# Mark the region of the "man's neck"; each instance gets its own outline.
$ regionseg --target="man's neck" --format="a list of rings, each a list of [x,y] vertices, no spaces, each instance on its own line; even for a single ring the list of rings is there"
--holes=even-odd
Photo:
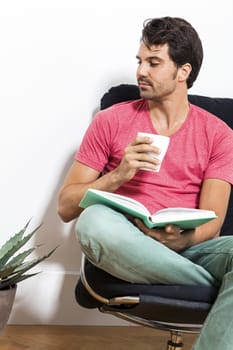
[[[179,98],[175,100],[171,98],[169,98],[163,101],[159,102],[151,100],[148,100],[148,104],[150,116],[154,127],[158,134],[169,136],[173,134],[182,126],[186,119],[188,115],[189,111],[189,104],[187,96],[185,98],[179,99]]]

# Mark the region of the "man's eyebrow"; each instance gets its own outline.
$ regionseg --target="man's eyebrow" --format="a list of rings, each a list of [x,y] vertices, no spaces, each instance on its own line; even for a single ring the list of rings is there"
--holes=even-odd
[[[149,56],[145,59],[147,60],[151,60],[155,59],[156,60],[161,61],[163,60],[159,57],[155,55],[151,56]],[[136,55],[136,59],[140,60],[141,59],[140,56]]]

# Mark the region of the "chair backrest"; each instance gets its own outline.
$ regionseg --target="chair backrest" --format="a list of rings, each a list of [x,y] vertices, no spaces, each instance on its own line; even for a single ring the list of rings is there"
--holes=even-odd
[[[229,98],[217,98],[195,95],[190,95],[188,96],[190,103],[194,104],[212,113],[220,118],[224,121],[233,129],[233,99]],[[130,84],[120,84],[122,85],[115,86],[109,89],[109,91],[104,94],[101,100],[101,109],[104,109],[116,103],[132,100],[139,99],[140,97],[138,86]],[[233,235],[233,191],[231,191],[231,194],[227,213],[224,224],[221,231],[221,235]],[[228,151],[231,152],[231,150]]]

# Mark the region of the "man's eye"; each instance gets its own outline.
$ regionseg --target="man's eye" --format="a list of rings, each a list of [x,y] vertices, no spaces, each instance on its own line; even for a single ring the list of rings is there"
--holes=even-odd
[[[156,63],[150,62],[150,66],[153,67],[155,67],[159,65],[159,63]]]

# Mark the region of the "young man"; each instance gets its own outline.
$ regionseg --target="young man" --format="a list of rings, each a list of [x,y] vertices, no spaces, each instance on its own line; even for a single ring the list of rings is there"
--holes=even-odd
[[[185,19],[165,17],[145,21],[137,57],[138,63],[137,78],[141,96],[140,100],[118,104],[98,113],[87,131],[74,163],[71,168],[60,191],[58,212],[64,221],[69,221],[78,217],[76,229],[79,240],[83,250],[92,263],[117,277],[131,282],[144,283],[175,283],[215,285],[221,286],[218,298],[193,349],[198,350],[231,350],[233,341],[233,321],[229,311],[233,306],[233,237],[218,237],[226,214],[233,176],[233,153],[228,151],[233,143],[233,132],[226,124],[216,117],[188,102],[187,91],[192,85],[198,74],[201,66],[203,55],[201,42],[194,28]],[[218,218],[193,230],[181,231],[178,226],[169,225],[162,229],[148,229],[140,220],[126,216],[103,205],[94,205],[83,211],[78,205],[88,187],[126,195],[139,200],[152,212],[165,207],[194,207],[214,210]],[[153,172],[159,165],[159,160],[151,156],[150,152],[159,154],[159,148],[151,145],[151,138],[137,136],[138,131],[169,136],[171,141],[159,172]]]

